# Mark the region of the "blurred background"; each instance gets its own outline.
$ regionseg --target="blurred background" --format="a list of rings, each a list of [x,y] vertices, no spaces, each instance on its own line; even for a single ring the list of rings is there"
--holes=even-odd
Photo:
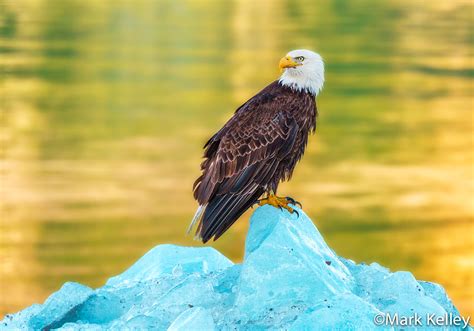
[[[164,243],[200,245],[184,232],[196,208],[191,189],[194,179],[198,176],[203,144],[231,115],[237,107],[278,76],[278,61],[289,50],[303,47],[319,51],[326,60],[326,85],[317,102],[320,113],[317,131],[291,182],[280,187],[280,191],[299,199],[336,253],[362,263],[375,261],[394,270],[411,270],[417,278],[441,283],[465,316],[474,313],[473,75],[473,5],[471,1],[374,0],[334,1],[291,0],[285,1],[167,1],[0,0],[0,60],[1,158],[0,179],[0,316],[42,301],[68,279],[100,287],[108,277],[121,272],[153,246]],[[249,212],[217,242],[210,244],[237,262],[242,259]]]

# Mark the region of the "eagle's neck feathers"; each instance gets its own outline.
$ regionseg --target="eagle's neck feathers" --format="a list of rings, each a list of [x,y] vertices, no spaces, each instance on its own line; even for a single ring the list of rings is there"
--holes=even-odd
[[[302,91],[307,92],[315,96],[320,92],[323,87],[324,83],[324,68],[318,68],[319,70],[304,71],[297,68],[291,68],[293,69],[288,69],[280,76],[279,82],[281,85],[286,86],[298,92]]]

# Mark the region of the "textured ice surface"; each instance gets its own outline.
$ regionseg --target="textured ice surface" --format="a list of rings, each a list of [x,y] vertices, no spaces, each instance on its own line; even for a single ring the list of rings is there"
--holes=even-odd
[[[377,264],[358,264],[337,256],[328,246],[310,219],[301,210],[299,216],[267,206],[257,208],[251,219],[251,224],[246,243],[244,263],[234,264],[213,248],[196,248],[162,245],[155,247],[123,273],[108,280],[105,286],[95,290],[76,283],[67,283],[41,305],[34,305],[14,315],[7,315],[0,325],[0,329],[45,329],[60,328],[65,330],[144,329],[167,330],[256,330],[271,329],[294,330],[357,330],[382,329],[373,323],[374,316],[383,312],[405,316],[419,315],[424,317],[428,314],[460,316],[441,286],[432,283],[417,281],[410,272],[392,272]]]

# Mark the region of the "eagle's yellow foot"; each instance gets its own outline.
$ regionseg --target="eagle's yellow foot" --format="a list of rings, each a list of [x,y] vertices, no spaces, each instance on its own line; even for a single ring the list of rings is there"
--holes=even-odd
[[[261,206],[268,204],[276,208],[282,209],[286,209],[287,211],[291,213],[296,213],[299,217],[299,215],[298,211],[293,208],[289,206],[289,204],[298,205],[299,205],[301,209],[301,204],[297,201],[290,197],[279,197],[272,193],[269,193],[267,197],[262,199],[258,200],[258,205]]]

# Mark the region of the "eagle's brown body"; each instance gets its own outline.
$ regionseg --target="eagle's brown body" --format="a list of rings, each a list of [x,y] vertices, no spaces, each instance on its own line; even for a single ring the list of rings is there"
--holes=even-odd
[[[240,107],[233,116],[205,145],[204,160],[201,165],[202,174],[194,184],[194,197],[204,209],[197,231],[204,243],[212,238],[217,239],[248,209],[266,192],[272,191],[276,192],[280,182],[289,179],[297,163],[303,155],[308,139],[309,133],[315,130],[317,113],[315,96],[307,92],[294,90],[275,81],[269,85]]]

